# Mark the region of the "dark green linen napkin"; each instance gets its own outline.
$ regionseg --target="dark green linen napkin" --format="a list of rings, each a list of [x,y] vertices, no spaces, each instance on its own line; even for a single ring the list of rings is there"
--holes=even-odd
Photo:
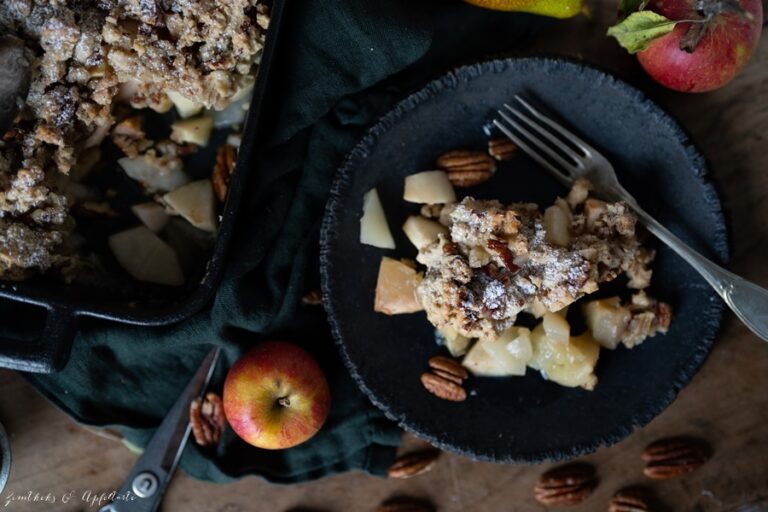
[[[409,90],[451,65],[511,48],[545,22],[537,17],[486,12],[457,2],[397,0],[379,2],[289,0],[270,99],[279,115],[268,135],[269,146],[250,180],[223,281],[211,307],[178,325],[161,328],[140,328],[93,320],[83,320],[68,366],[58,375],[26,377],[42,394],[78,421],[94,425],[121,425],[128,439],[143,447],[212,344],[224,349],[211,389],[220,390],[227,368],[247,349],[263,339],[286,339],[301,344],[317,358],[329,379],[334,403],[327,423],[318,435],[299,447],[281,451],[252,449],[227,430],[216,453],[203,453],[191,442],[181,459],[181,467],[194,477],[222,483],[247,474],[258,474],[273,482],[292,483],[353,469],[382,474],[391,461],[400,439],[400,430],[371,405],[349,377],[338,356],[322,308],[300,305],[302,295],[319,284],[318,241],[321,217],[336,168],[367,127]]]

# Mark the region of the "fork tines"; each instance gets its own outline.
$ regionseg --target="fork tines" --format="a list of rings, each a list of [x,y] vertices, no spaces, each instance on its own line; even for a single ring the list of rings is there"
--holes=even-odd
[[[503,109],[498,110],[499,118],[494,119],[493,124],[526,153],[566,186],[570,186],[574,180],[586,170],[585,159],[591,155],[591,149],[587,143],[555,121],[541,113],[518,95],[513,96],[522,109],[506,103]]]

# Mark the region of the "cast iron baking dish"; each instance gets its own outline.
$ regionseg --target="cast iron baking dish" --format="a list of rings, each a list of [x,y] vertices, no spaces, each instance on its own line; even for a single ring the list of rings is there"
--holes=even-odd
[[[702,278],[671,251],[653,239],[649,245],[658,249],[650,295],[672,303],[674,314],[669,332],[649,339],[634,349],[602,350],[597,367],[598,384],[594,391],[560,387],[530,370],[525,377],[471,378],[467,382],[468,400],[458,403],[440,400],[423,389],[419,378],[431,356],[448,353],[436,344],[432,327],[422,313],[389,317],[373,311],[374,293],[381,256],[414,258],[416,253],[400,229],[404,221],[420,207],[402,201],[404,176],[433,168],[436,157],[451,149],[486,147],[488,136],[484,131],[497,108],[519,93],[548,108],[612,160],[620,180],[650,212],[686,242],[717,261],[728,259],[727,235],[719,198],[709,177],[705,160],[678,123],[639,91],[615,77],[580,62],[551,58],[525,58],[491,61],[456,69],[412,95],[381,119],[351,153],[337,176],[324,218],[321,253],[324,301],[334,334],[349,371],[370,399],[400,426],[442,448],[479,459],[500,462],[533,462],[574,457],[618,441],[659,414],[691,379],[708,354],[720,324],[723,304]],[[546,207],[567,191],[523,154],[501,164],[493,179],[480,186],[458,192],[482,199],[499,199],[503,202],[532,201]],[[359,243],[363,193],[377,187],[398,248],[391,252]],[[597,293],[628,295],[623,283],[614,283]],[[572,323],[579,315],[578,305],[568,313]]]
[[[128,277],[111,255],[107,246],[107,235],[138,224],[129,207],[145,198],[138,185],[112,162],[111,167],[100,171],[103,187],[118,189],[117,209],[121,213],[116,219],[102,219],[79,226],[91,249],[100,256],[108,270],[112,271],[115,282],[109,287],[69,285],[42,277],[19,283],[0,281],[0,297],[40,307],[45,314],[41,332],[33,336],[16,339],[0,339],[0,366],[29,372],[48,373],[62,369],[69,357],[78,317],[89,316],[137,325],[164,325],[179,322],[200,310],[211,298],[222,277],[227,249],[231,239],[248,172],[254,172],[256,151],[262,107],[284,11],[285,0],[274,0],[265,46],[242,138],[226,201],[219,211],[220,224],[214,240],[210,240],[203,259],[193,263],[186,276],[186,285],[179,287],[169,287],[138,282]],[[185,160],[185,171],[193,177],[209,177],[215,158],[215,148],[225,140],[226,132],[214,133],[209,145]],[[158,116],[158,123],[168,123],[170,119]]]

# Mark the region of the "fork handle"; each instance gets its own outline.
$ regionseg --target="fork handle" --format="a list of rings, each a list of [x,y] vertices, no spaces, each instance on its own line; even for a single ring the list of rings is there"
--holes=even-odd
[[[666,244],[703,276],[747,327],[763,340],[768,341],[768,290],[757,285],[721,267],[703,256],[686,244],[639,206],[635,200],[625,190],[624,199],[636,212],[640,219],[654,235]]]

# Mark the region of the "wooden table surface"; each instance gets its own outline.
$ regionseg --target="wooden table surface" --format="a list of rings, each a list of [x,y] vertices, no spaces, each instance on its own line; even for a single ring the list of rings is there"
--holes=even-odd
[[[601,482],[595,494],[573,512],[606,510],[607,501],[616,489],[629,484],[647,484],[667,511],[768,512],[768,348],[729,313],[710,359],[692,382],[663,414],[621,443],[584,458],[597,466]],[[732,268],[741,275],[768,286],[768,102],[768,37],[766,33],[747,70],[723,90],[701,95],[683,95],[664,90],[645,77],[636,62],[602,34],[612,18],[599,8],[592,20],[581,19],[559,22],[534,44],[534,50],[577,56],[613,69],[641,87],[678,117],[708,158],[723,190],[732,229],[734,253]],[[164,511],[207,512],[282,511],[300,507],[339,512],[372,511],[381,500],[400,493],[432,499],[439,511],[545,511],[532,497],[531,488],[545,466],[492,465],[445,454],[432,472],[404,481],[384,480],[355,472],[293,487],[276,487],[252,477],[226,487],[197,481],[181,473],[174,480],[165,499]],[[0,370],[0,416],[10,435],[14,458],[10,480],[0,499],[0,508],[16,511],[37,510],[72,512],[97,509],[80,500],[85,491],[96,493],[117,489],[137,457],[119,443],[81,428],[41,398],[15,373]],[[642,477],[639,454],[648,441],[671,434],[699,434],[712,442],[715,456],[706,466],[684,478],[654,484]],[[75,498],[67,504],[5,502],[10,493],[21,495],[31,491],[56,497],[75,490]],[[406,435],[403,446],[416,446],[420,443]]]

